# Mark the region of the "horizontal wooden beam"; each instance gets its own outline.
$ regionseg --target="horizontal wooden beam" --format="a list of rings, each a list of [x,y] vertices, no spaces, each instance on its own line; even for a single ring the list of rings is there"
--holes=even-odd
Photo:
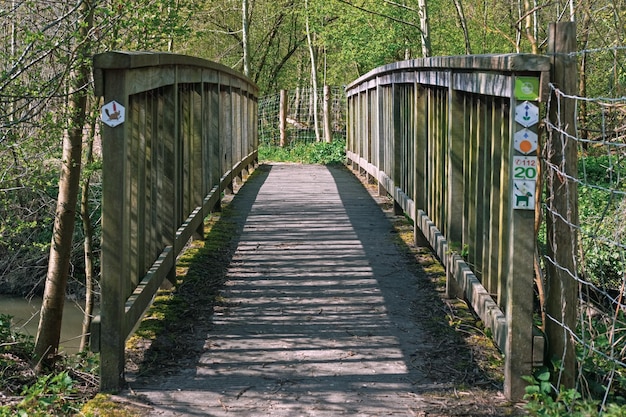
[[[167,246],[162,252],[144,277],[128,299],[125,304],[125,309],[124,320],[125,324],[124,339],[128,337],[139,323],[140,319],[151,304],[155,294],[167,276],[168,272],[174,267],[175,259],[175,254],[172,246]]]
[[[422,210],[418,210],[416,214],[415,226],[420,228],[439,258],[446,268],[449,276],[453,278],[457,286],[463,293],[464,297],[468,302],[487,328],[492,331],[493,339],[502,352],[505,352],[507,331],[506,319],[504,314],[461,256],[455,253],[450,253],[450,248],[446,239],[434,224]]]
[[[546,56],[533,54],[499,54],[495,55],[471,55],[436,57],[407,60],[393,63],[379,67],[365,74],[347,86],[345,90],[350,90],[354,87],[371,79],[378,77],[388,73],[412,70],[412,71],[437,70],[456,70],[506,72],[549,72],[550,68],[550,58]]]
[[[148,83],[168,68],[174,66],[205,70],[209,70],[207,79],[212,81],[216,78],[212,75],[216,73],[227,75],[228,83],[237,82],[242,89],[245,84],[245,89],[251,91],[256,95],[259,90],[255,83],[249,78],[227,66],[215,62],[192,56],[161,52],[141,52],[111,51],[95,55],[93,59],[95,90],[97,96],[103,96],[104,73],[108,70],[138,70],[136,80],[140,82],[142,76],[149,76],[141,82],[146,83]],[[142,91],[136,88],[137,91]]]

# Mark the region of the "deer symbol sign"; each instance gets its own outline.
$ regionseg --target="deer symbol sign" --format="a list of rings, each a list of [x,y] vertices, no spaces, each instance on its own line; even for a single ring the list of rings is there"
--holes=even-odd
[[[125,121],[125,108],[119,103],[115,101],[111,101],[103,106],[101,114],[101,120],[107,125],[111,127],[115,127],[121,124]]]

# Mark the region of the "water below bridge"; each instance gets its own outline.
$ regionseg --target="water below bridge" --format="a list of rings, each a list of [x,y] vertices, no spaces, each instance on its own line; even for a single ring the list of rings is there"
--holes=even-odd
[[[132,400],[146,402],[153,416],[386,416],[451,415],[434,413],[441,403],[434,394],[454,390],[454,375],[433,371],[459,346],[451,346],[450,341],[434,338],[425,327],[438,307],[433,304],[432,292],[425,291],[424,277],[414,268],[408,268],[408,259],[394,243],[394,229],[388,217],[358,180],[343,167],[331,167],[278,164],[261,167],[232,200],[236,220],[243,226],[236,251],[228,269],[228,280],[222,292],[224,303],[213,314],[200,343],[199,354],[175,371],[160,375],[128,375],[131,392],[123,394]],[[490,407],[503,398],[496,388],[488,393],[487,404],[458,394],[464,410],[476,413],[453,415],[500,415],[505,411]]]
[[[25,298],[12,296],[0,295],[0,314],[6,314],[12,316],[12,327],[19,332],[30,336],[35,337],[37,332],[42,301],[40,297]],[[84,310],[80,303],[70,300],[66,300],[63,313],[63,321],[60,340],[60,351],[70,354],[77,353],[79,350]]]

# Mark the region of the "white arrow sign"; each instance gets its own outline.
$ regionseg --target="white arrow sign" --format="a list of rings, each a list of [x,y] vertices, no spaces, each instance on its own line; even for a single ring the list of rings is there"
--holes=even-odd
[[[539,110],[538,106],[530,102],[526,101],[516,106],[515,111],[515,121],[525,127],[529,127],[534,125],[538,123],[539,119]]]
[[[125,109],[122,105],[115,101],[112,101],[102,106],[101,115],[101,120],[106,124],[111,127],[115,127],[121,124],[125,121]]]

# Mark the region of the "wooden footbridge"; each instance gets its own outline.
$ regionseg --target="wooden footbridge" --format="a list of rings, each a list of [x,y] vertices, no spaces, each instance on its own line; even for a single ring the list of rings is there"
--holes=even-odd
[[[414,220],[416,236],[425,236],[447,271],[449,295],[466,298],[489,329],[505,357],[505,395],[510,399],[520,399],[525,391],[522,376],[531,374],[533,366],[543,364],[545,338],[533,329],[533,291],[535,244],[534,224],[539,161],[537,154],[540,104],[547,100],[552,58],[545,56],[514,54],[491,56],[442,57],[405,61],[378,68],[346,86],[348,119],[347,164],[379,185],[379,193],[392,196],[397,209]],[[101,388],[105,391],[119,390],[124,376],[124,344],[165,279],[174,280],[175,260],[189,239],[203,237],[203,219],[220,205],[221,195],[257,164],[257,88],[250,80],[226,67],[200,59],[169,54],[111,52],[94,57],[97,94],[104,97],[103,120],[103,186],[102,293],[101,314],[93,328],[93,349],[101,353]],[[300,193],[311,195],[308,182],[296,185]],[[317,191],[320,205],[326,204],[324,192]],[[318,241],[318,250],[327,257],[323,242]]]

